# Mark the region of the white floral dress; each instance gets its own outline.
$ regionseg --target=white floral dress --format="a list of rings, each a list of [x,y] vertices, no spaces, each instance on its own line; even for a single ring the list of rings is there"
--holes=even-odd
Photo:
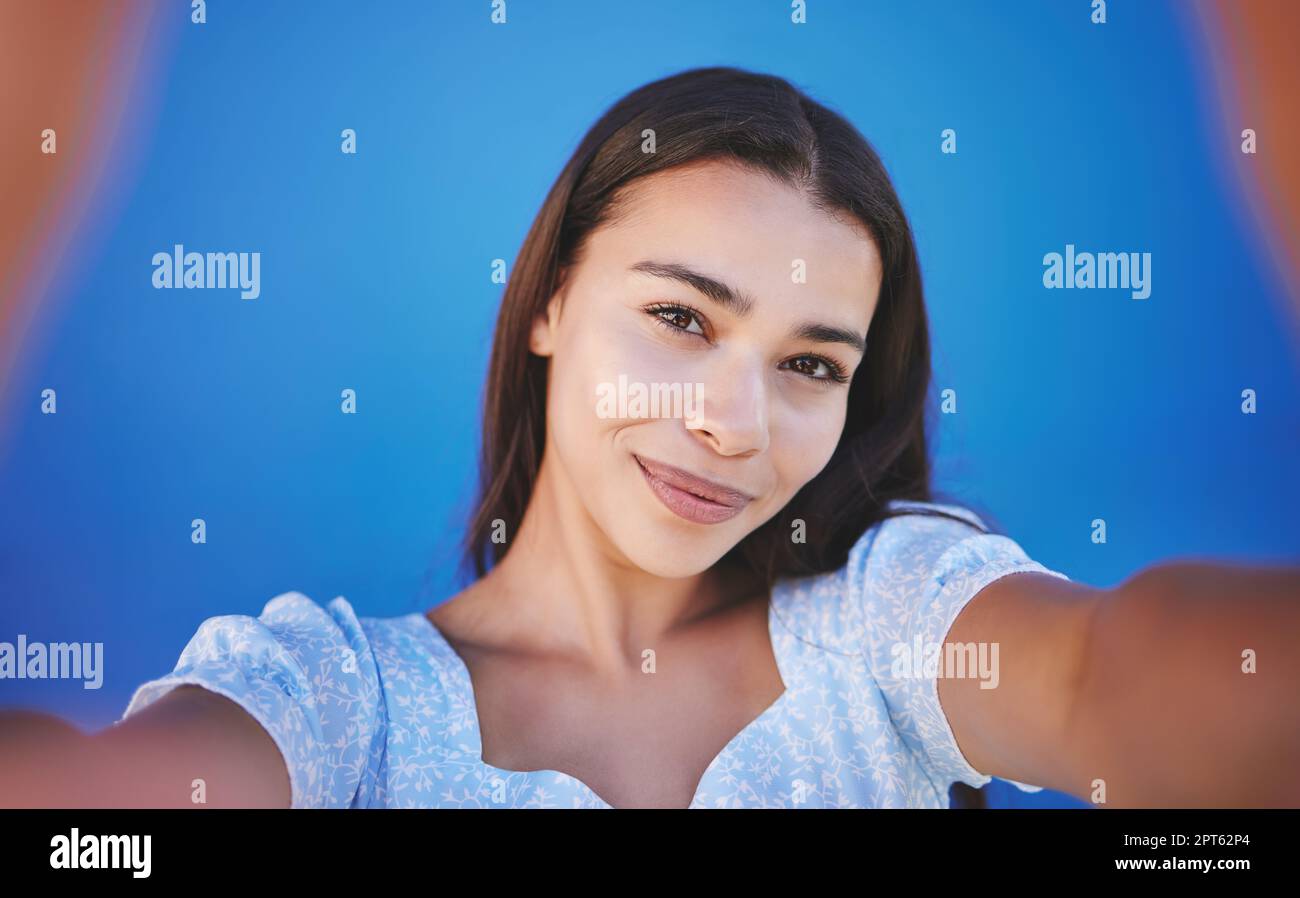
[[[963,606],[987,584],[1010,573],[1037,572],[1066,577],[1028,558],[1016,541],[947,518],[914,514],[884,520],[863,533],[843,569],[814,577],[777,581],[769,610],[769,633],[786,691],[730,741],[706,767],[690,808],[949,807],[948,787],[956,780],[980,787],[991,779],[972,768],[959,750],[938,699],[937,680],[912,650],[940,644]],[[511,771],[484,764],[471,679],[462,660],[422,612],[387,618],[359,617],[343,596],[321,605],[299,592],[288,592],[271,599],[258,617],[236,614],[211,617],[201,624],[170,673],[137,687],[123,715],[126,719],[180,684],[197,684],[236,701],[268,731],[283,755],[290,775],[293,807],[611,808],[609,804],[576,777],[556,770]],[[951,504],[908,502],[900,505],[941,509],[983,524],[971,510]],[[1040,787],[1014,783],[1027,792]]]

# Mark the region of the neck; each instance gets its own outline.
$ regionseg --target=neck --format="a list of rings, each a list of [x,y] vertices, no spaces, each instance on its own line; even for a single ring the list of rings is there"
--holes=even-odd
[[[484,579],[498,595],[512,625],[531,634],[529,640],[584,658],[594,667],[620,671],[645,648],[660,644],[660,637],[678,627],[754,596],[743,574],[719,564],[701,574],[680,578],[665,578],[648,573],[630,562],[585,510],[574,485],[554,459],[554,450],[548,443],[528,507],[505,556]]]

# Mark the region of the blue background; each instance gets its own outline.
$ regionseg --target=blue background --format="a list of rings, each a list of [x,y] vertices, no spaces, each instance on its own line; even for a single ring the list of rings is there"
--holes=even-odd
[[[1087,3],[811,3],[807,25],[792,26],[784,2],[512,3],[506,26],[491,25],[488,4],[209,3],[207,25],[190,25],[187,4],[178,4],[155,122],[126,136],[141,161],[116,216],[100,223],[94,247],[68,260],[67,290],[46,303],[43,337],[29,344],[4,406],[14,416],[0,474],[0,639],[103,641],[108,678],[98,692],[73,681],[0,681],[0,706],[41,706],[95,729],[117,719],[136,685],[169,670],[201,619],[218,613],[257,613],[272,595],[297,589],[320,601],[344,594],[362,615],[387,616],[428,608],[459,588],[457,548],[473,491],[481,389],[501,286],[490,281],[492,259],[512,260],[551,183],[587,128],[607,106],[640,84],[694,65],[729,64],[780,74],[848,117],[880,151],[918,236],[935,348],[936,389],[956,389],[959,413],[936,418],[937,487],[987,513],[1035,558],[1077,580],[1105,587],[1172,555],[1292,562],[1300,555],[1297,354],[1285,299],[1262,265],[1256,237],[1216,159],[1240,140],[1203,92],[1204,63],[1172,3],[1111,3],[1108,24],[1091,25]],[[234,291],[152,289],[150,257],[178,242],[195,251],[261,251],[262,297],[246,302]],[[1081,250],[1152,252],[1152,296],[1142,302],[1119,290],[1044,290],[1042,256],[1069,243]],[[1004,785],[990,790],[997,804],[1081,805],[1055,793],[1027,797]],[[58,415],[39,414],[43,388],[58,389]],[[341,389],[358,391],[358,415],[339,413]],[[1242,415],[1240,392],[1258,390],[1259,414]],[[942,129],[957,130],[958,154],[939,153]],[[340,153],[341,129],[357,130],[358,154]],[[191,544],[191,518],[207,520],[207,544]],[[1105,518],[1109,542],[1093,545],[1090,522]]]

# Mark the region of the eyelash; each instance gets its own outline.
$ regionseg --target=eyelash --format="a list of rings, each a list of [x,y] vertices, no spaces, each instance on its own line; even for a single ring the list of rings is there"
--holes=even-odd
[[[700,327],[705,331],[704,318],[701,312],[691,306],[677,303],[657,303],[644,307],[644,311],[648,314],[661,326],[678,335],[703,336],[707,339],[706,335],[694,334],[669,322],[662,314],[666,312],[684,313],[691,316]],[[796,359],[808,359],[824,364],[830,373],[824,377],[802,374],[800,375],[810,381],[824,383],[846,383],[849,378],[843,366],[832,359],[814,354],[802,354]]]

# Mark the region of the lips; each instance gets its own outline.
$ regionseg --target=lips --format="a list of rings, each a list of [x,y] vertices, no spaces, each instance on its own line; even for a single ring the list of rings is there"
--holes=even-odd
[[[705,524],[721,523],[736,516],[753,500],[752,496],[730,487],[698,477],[682,469],[634,455],[650,489],[669,510],[688,521]]]

